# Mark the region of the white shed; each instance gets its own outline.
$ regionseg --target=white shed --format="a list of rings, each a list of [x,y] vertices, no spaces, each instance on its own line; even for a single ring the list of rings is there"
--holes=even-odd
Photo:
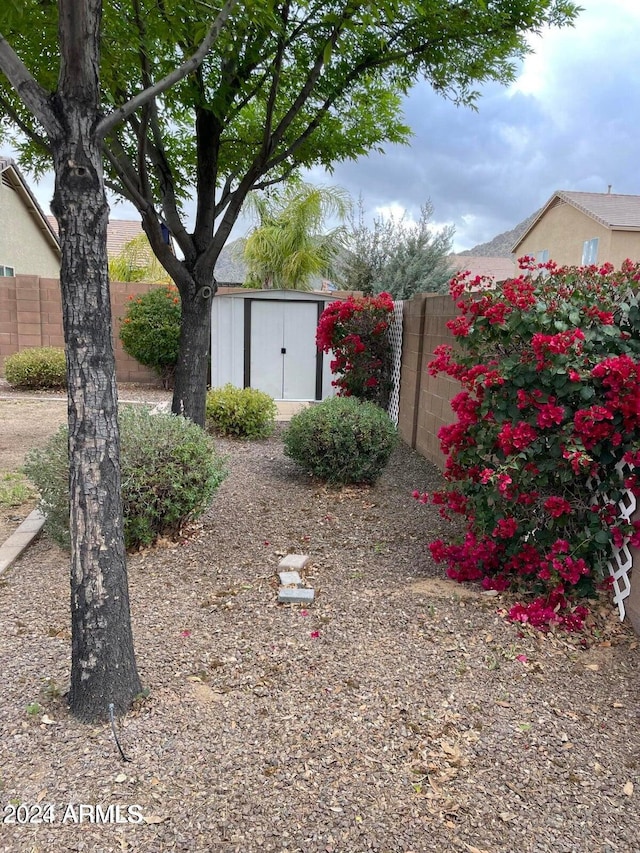
[[[316,347],[315,338],[318,321],[325,307],[336,299],[335,295],[286,290],[247,290],[240,293],[217,294],[212,301],[211,387],[219,387],[229,383],[237,387],[250,387],[262,390],[277,400],[310,401],[323,399],[334,394],[330,369],[331,353],[325,354]]]

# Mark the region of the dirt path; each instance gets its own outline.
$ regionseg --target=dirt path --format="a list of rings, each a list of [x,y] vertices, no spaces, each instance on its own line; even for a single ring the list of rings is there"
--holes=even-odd
[[[0,485],[6,475],[19,471],[26,454],[30,449],[44,446],[49,437],[66,421],[66,400],[48,399],[41,401],[25,399],[0,399]],[[35,498],[15,506],[3,506],[0,502],[0,542],[4,542],[35,505]]]
[[[219,442],[231,472],[191,538],[129,556],[128,564],[134,634],[140,675],[150,695],[116,725],[128,762],[121,762],[109,725],[83,726],[70,716],[63,697],[69,685],[69,559],[43,536],[0,580],[0,666],[3,694],[0,704],[0,804],[49,805],[52,822],[35,825],[5,824],[0,831],[0,853],[116,853],[366,853],[639,853],[637,810],[640,775],[639,640],[617,622],[611,603],[604,599],[585,648],[580,637],[546,636],[509,623],[503,618],[511,599],[446,582],[424,546],[444,529],[436,510],[411,499],[412,488],[432,490],[441,483],[440,473],[403,445],[374,488],[327,489],[284,458],[279,433],[264,442]],[[287,550],[311,555],[304,577],[316,589],[316,601],[306,608],[277,605],[277,565]],[[145,817],[142,824],[73,823],[79,804],[107,813],[118,805],[126,822],[129,806]]]

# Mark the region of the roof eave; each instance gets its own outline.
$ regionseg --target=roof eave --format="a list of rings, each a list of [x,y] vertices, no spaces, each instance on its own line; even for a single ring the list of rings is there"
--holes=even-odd
[[[556,198],[559,198],[566,202],[567,201],[563,196],[561,191],[555,191],[548,200],[546,204],[542,207],[537,216],[526,230],[513,245],[511,249],[512,253],[517,255],[517,249],[546,213]]]
[[[5,161],[7,165],[3,172],[8,172],[11,177],[14,188],[19,194],[26,208],[36,221],[45,238],[54,250],[56,254],[60,257],[60,244],[57,236],[47,220],[45,215],[14,160],[9,159]]]

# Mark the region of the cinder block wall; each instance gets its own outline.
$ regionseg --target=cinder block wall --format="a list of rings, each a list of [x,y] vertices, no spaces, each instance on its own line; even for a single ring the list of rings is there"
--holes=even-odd
[[[122,382],[142,384],[147,386],[162,387],[162,380],[154,371],[141,365],[124,351],[119,336],[121,321],[124,317],[131,297],[135,298],[151,289],[154,285],[143,283],[133,283],[111,282],[110,289],[113,324],[113,334],[115,346],[116,369],[117,381]]]
[[[0,375],[4,375],[3,368],[5,358],[14,353],[31,347],[46,346],[64,347],[60,287],[59,280],[20,275],[14,278],[0,278]],[[116,361],[117,381],[158,387],[162,385],[160,377],[148,368],[144,367],[124,352],[119,338],[120,318],[124,317],[130,296],[135,297],[149,290],[153,285],[142,283],[127,283],[113,282],[111,286],[111,300]]]
[[[398,429],[403,440],[440,468],[444,467],[445,458],[441,451],[437,435],[441,426],[452,423],[455,418],[450,406],[450,400],[462,389],[458,382],[446,376],[431,377],[427,366],[432,359],[435,348],[441,344],[452,344],[454,340],[446,325],[447,320],[457,316],[458,312],[451,297],[432,294],[419,294],[404,303],[403,328],[403,346],[401,370],[400,407]]]

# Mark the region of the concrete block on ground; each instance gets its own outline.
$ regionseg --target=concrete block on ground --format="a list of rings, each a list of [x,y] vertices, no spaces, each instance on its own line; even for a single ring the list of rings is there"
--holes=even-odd
[[[297,571],[280,571],[279,576],[280,582],[282,586],[291,586],[302,587],[303,583],[302,579]]]
[[[45,521],[45,516],[37,509],[32,511],[12,535],[7,539],[5,543],[0,544],[0,575],[14,562],[39,533],[43,526]]]
[[[282,558],[279,564],[279,569],[283,571],[299,571],[303,569],[310,559],[308,555],[298,554],[289,554]]]
[[[302,588],[280,587],[278,594],[278,603],[296,603],[309,604],[313,602],[315,593],[313,588]]]

